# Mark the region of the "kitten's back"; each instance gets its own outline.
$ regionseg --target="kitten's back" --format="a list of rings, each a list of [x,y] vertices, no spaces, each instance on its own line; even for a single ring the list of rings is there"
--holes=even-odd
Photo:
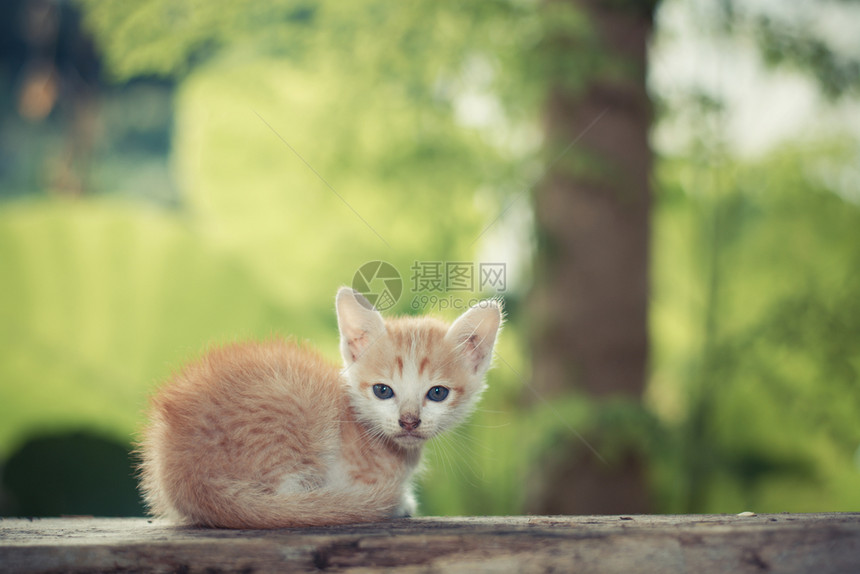
[[[177,518],[184,517],[192,522],[220,526],[239,525],[290,526],[288,512],[300,512],[298,508],[281,509],[280,516],[265,516],[274,512],[272,500],[286,469],[309,480],[323,472],[325,454],[335,449],[345,397],[337,368],[315,352],[288,341],[274,340],[263,343],[234,344],[211,351],[188,366],[153,397],[150,422],[144,434],[142,471],[144,496],[155,514]],[[307,504],[323,524],[334,520],[325,514],[326,504],[318,500]],[[301,523],[313,521],[308,514]]]

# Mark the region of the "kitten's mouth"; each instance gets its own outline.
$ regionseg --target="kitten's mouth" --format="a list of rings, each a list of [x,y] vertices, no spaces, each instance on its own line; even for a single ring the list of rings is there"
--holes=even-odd
[[[428,438],[421,434],[413,432],[406,431],[397,434],[393,436],[395,441],[404,446],[416,446],[424,442]]]

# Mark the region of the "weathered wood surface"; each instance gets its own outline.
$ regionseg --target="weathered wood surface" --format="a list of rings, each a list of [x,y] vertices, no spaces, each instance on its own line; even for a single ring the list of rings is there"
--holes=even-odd
[[[142,519],[107,519],[77,518],[0,520],[0,572],[273,572],[372,572],[390,568],[405,573],[546,572],[660,572],[736,572],[860,573],[860,513],[841,514],[785,514],[746,516],[660,516],[421,518],[343,527],[258,531],[179,528]]]

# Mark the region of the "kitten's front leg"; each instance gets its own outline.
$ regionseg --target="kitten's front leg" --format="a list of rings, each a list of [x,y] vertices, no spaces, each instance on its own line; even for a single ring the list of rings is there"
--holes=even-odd
[[[413,492],[412,485],[407,485],[404,489],[400,504],[395,513],[394,518],[407,518],[417,516],[417,500]]]

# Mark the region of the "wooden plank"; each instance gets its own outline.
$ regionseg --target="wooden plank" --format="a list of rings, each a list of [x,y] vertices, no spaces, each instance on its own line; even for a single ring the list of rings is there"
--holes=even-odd
[[[422,518],[340,527],[259,531],[182,528],[142,519],[54,518],[53,519],[0,519],[0,571],[5,572],[275,572],[371,572],[389,568],[408,573],[541,572],[733,572],[860,573],[860,513],[832,514],[785,514],[746,516],[554,516]]]

